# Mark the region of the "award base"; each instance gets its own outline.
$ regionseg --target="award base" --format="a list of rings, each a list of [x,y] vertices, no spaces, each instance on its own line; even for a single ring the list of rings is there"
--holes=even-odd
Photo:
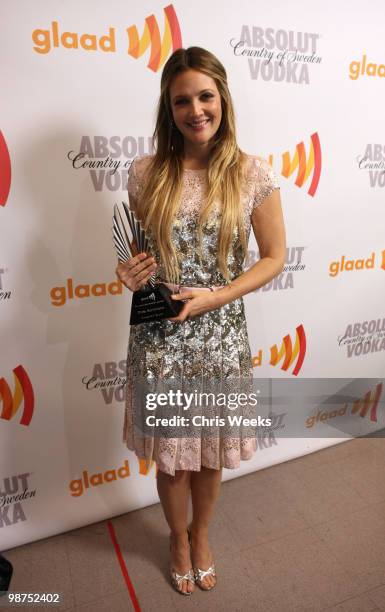
[[[183,302],[174,300],[170,297],[173,293],[164,283],[159,283],[154,286],[133,292],[130,321],[130,325],[135,325],[160,320],[166,318],[177,316],[183,307]]]

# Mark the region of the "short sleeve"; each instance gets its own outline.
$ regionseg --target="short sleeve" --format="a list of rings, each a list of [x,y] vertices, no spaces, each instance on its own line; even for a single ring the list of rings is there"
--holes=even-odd
[[[252,209],[253,211],[257,206],[261,205],[265,198],[269,196],[273,190],[280,189],[278,178],[270,164],[265,159],[254,157],[255,181],[255,186]]]
[[[152,156],[146,155],[146,156],[134,158],[128,170],[127,187],[130,204],[130,209],[135,211],[136,209],[138,198],[145,185],[145,174]]]
[[[137,159],[135,158],[132,162],[129,169],[128,174],[128,179],[127,183],[128,195],[137,200],[139,190],[139,186],[136,168]]]

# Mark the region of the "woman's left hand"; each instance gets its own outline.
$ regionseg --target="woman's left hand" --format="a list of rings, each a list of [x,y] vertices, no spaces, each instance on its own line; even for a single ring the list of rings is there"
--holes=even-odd
[[[182,301],[187,300],[182,309],[177,317],[169,318],[167,319],[174,322],[182,322],[189,318],[214,310],[220,307],[219,301],[215,295],[215,292],[207,291],[199,291],[192,290],[177,294],[172,294],[171,299]]]

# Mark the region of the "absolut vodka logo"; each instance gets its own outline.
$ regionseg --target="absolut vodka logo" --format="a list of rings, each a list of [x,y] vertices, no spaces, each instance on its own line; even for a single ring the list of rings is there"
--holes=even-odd
[[[262,291],[262,292],[292,289],[294,288],[294,281],[296,273],[304,271],[306,267],[304,260],[304,254],[305,246],[295,246],[286,248],[286,256],[285,265],[283,271],[276,277],[274,279],[255,291],[256,292]],[[259,258],[259,252],[250,249],[247,256],[246,263],[247,268],[253,265]]]
[[[345,350],[348,358],[359,357],[374,352],[385,351],[385,318],[377,318],[379,319],[365,320],[365,321],[349,323],[343,333],[337,339],[339,346]]]
[[[84,135],[81,139],[79,150],[69,150],[67,157],[71,163],[74,170],[80,170],[88,172],[93,186],[96,192],[105,190],[114,191],[126,191],[128,171],[133,159],[138,156],[153,154],[153,143],[152,138],[142,136],[138,137],[128,136],[90,136]]]
[[[369,181],[369,186],[372,188],[381,187],[385,187],[385,145],[377,143],[367,143],[364,154],[357,156],[357,161],[359,169],[367,172]]]
[[[29,483],[30,473],[25,473],[4,478],[0,483],[0,528],[11,526],[21,521],[27,521],[24,501],[36,496],[36,490],[30,490]]]
[[[126,372],[126,360],[122,360],[118,362],[112,362],[98,363],[94,364],[91,376],[83,376],[82,381],[87,390],[99,390],[106,405],[110,405],[113,401],[122,402],[125,398]]]
[[[249,69],[251,78],[269,81],[284,81],[297,84],[309,84],[311,65],[320,64],[322,60],[317,51],[320,34],[307,32],[297,32],[292,30],[276,29],[270,27],[264,28],[252,25],[243,25],[239,36],[231,39],[230,44],[235,55],[248,62]]]

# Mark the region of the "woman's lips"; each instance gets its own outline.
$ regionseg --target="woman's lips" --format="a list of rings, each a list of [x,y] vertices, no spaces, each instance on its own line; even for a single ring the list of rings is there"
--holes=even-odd
[[[188,126],[195,131],[202,131],[210,121],[209,119],[204,119],[206,120],[194,123],[188,123]]]

